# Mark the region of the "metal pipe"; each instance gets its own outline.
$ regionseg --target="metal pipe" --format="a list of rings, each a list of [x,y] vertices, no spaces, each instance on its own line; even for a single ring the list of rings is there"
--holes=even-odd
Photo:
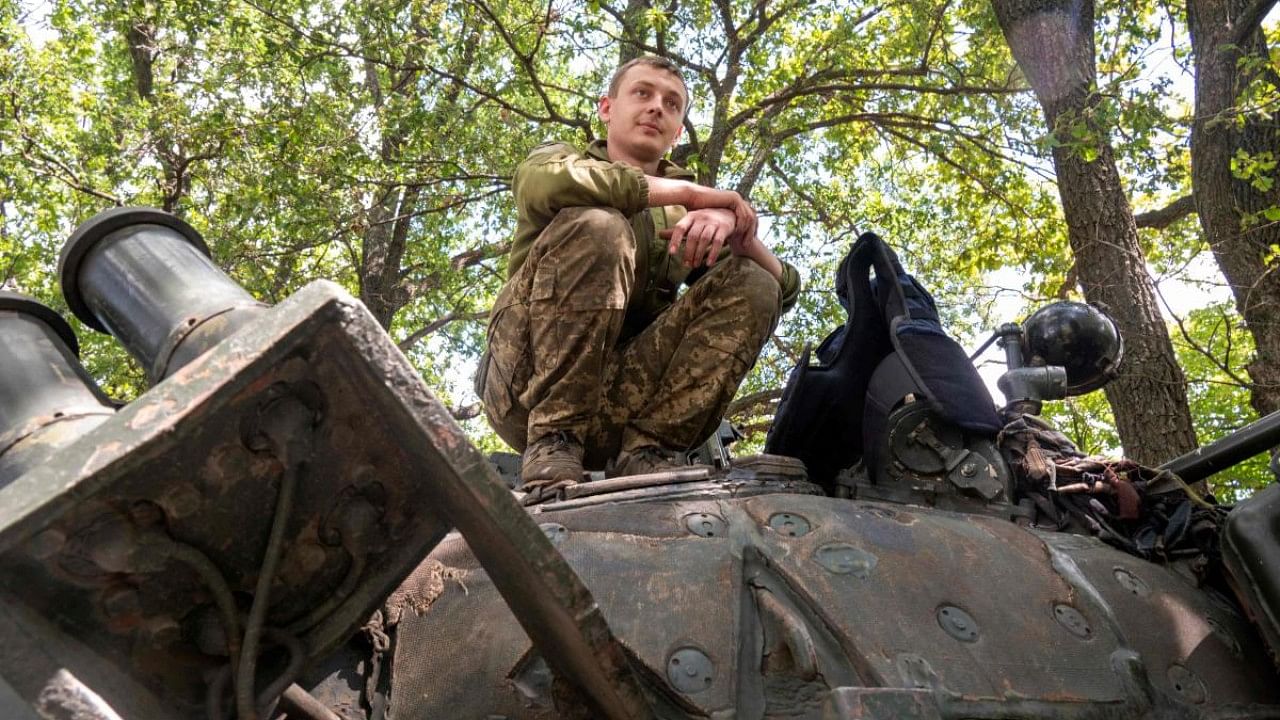
[[[156,209],[127,207],[107,210],[80,224],[64,247],[58,265],[63,293],[73,313],[89,327],[112,334],[144,365],[152,382],[160,381],[258,316],[266,308],[220,270],[210,259],[209,249],[198,232],[176,216]]]
[[[305,720],[341,720],[337,714],[303,689],[294,683],[283,692],[281,699],[281,706],[287,710],[289,717],[297,716]]]
[[[1208,445],[1196,449],[1161,465],[1160,469],[1174,473],[1189,483],[1200,480],[1274,447],[1280,443],[1280,411],[1276,411]]]
[[[78,358],[78,344],[70,326],[55,312],[32,298],[12,292],[0,291],[0,487],[49,459],[57,449],[66,446],[115,413],[114,408],[80,364]]]

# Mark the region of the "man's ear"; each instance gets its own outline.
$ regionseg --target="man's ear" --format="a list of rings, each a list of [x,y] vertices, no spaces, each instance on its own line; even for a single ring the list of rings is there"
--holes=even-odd
[[[607,95],[605,95],[600,97],[598,104],[598,116],[603,123],[608,124],[611,116],[611,98]]]
[[[674,149],[678,143],[682,135],[682,134],[684,128],[683,123],[677,127],[677,131],[673,137],[671,144],[671,148]]]

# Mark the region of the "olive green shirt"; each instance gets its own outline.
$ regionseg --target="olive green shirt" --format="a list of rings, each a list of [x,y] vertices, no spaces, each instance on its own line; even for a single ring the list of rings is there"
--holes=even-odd
[[[533,242],[561,209],[568,207],[595,206],[615,208],[630,219],[636,242],[636,280],[627,308],[624,336],[630,336],[648,324],[675,301],[680,284],[695,281],[701,274],[685,266],[681,260],[669,255],[666,243],[658,237],[658,231],[674,226],[687,212],[683,206],[649,207],[649,187],[642,169],[624,163],[609,161],[604,140],[596,140],[583,152],[565,143],[549,143],[537,146],[516,170],[512,185],[517,207],[517,224],[509,258],[508,278],[524,263]],[[783,261],[782,290],[784,311],[793,305],[800,290],[799,274],[793,266]],[[658,174],[667,178],[695,181],[693,173],[664,159],[659,162]],[[730,256],[726,248],[720,259]]]

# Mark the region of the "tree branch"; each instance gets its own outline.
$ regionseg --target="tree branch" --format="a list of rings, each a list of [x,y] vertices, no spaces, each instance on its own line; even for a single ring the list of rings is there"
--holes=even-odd
[[[757,408],[765,407],[781,398],[782,389],[770,389],[746,395],[731,402],[726,411],[726,415],[731,416],[743,415],[752,416]]]
[[[1193,195],[1187,195],[1177,199],[1162,208],[1137,214],[1134,217],[1137,227],[1162,230],[1177,221],[1195,212],[1195,200]]]
[[[433,333],[454,322],[463,321],[472,322],[488,319],[489,310],[469,313],[450,313],[430,322],[412,333],[398,344],[399,349],[406,353],[415,345],[424,338]]]
[[[1228,40],[1229,45],[1238,46],[1243,45],[1250,35],[1259,28],[1263,20],[1278,0],[1255,0],[1233,21],[1232,33]]]
[[[1251,387],[1250,383],[1241,377],[1226,363],[1219,360],[1210,350],[1199,343],[1192,337],[1181,316],[1174,314],[1172,310],[1159,287],[1155,285],[1155,289],[1164,307],[1174,319],[1179,329],[1179,333],[1188,346],[1203,356],[1224,374],[1241,387]],[[1229,348],[1230,332],[1228,326],[1227,338]],[[1228,358],[1231,353],[1228,348]]]
[[[68,166],[44,151],[32,140],[24,134],[24,138],[31,147],[36,149],[36,155],[25,149],[21,153],[22,157],[30,162],[36,162],[45,167],[48,175],[60,181],[72,189],[109,202],[116,206],[121,206],[125,204],[121,198],[101,190],[96,189],[82,181],[76,173]]]

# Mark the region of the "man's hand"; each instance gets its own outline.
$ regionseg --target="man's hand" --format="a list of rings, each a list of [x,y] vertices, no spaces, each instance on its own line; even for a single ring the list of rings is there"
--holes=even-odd
[[[691,211],[705,209],[722,208],[733,212],[735,225],[734,235],[745,237],[754,237],[757,230],[757,220],[755,211],[745,199],[737,192],[706,187],[682,180],[649,176],[647,179],[650,207],[669,205],[680,205]]]
[[[689,210],[688,216],[675,226],[669,234],[665,232],[661,236],[668,239],[670,252],[675,253],[681,241],[685,243],[686,265],[693,267],[701,263],[712,264],[724,243],[728,244],[733,253],[752,260],[781,281],[783,271],[782,264],[770,250],[756,237],[758,222],[755,211],[738,192],[716,189],[681,180],[648,176],[649,206],[682,205]],[[731,212],[733,216],[733,228],[726,238],[712,249],[712,241],[704,240],[707,229],[702,230],[695,244],[688,239],[691,226],[676,236],[677,228],[688,219],[690,224],[705,222],[709,216],[694,217],[698,212],[717,209]]]
[[[708,267],[713,265],[725,243],[733,236],[736,228],[736,217],[732,211],[724,208],[707,208],[688,212],[674,227],[658,232],[661,237],[668,240],[669,254],[676,255],[683,241],[683,259],[686,266],[692,268],[704,263]]]
[[[735,224],[734,231],[730,237],[730,241],[739,240],[746,238],[754,238],[758,228],[758,221],[755,211],[750,204],[735,191],[709,189],[703,207],[708,208],[723,208],[733,212]]]

